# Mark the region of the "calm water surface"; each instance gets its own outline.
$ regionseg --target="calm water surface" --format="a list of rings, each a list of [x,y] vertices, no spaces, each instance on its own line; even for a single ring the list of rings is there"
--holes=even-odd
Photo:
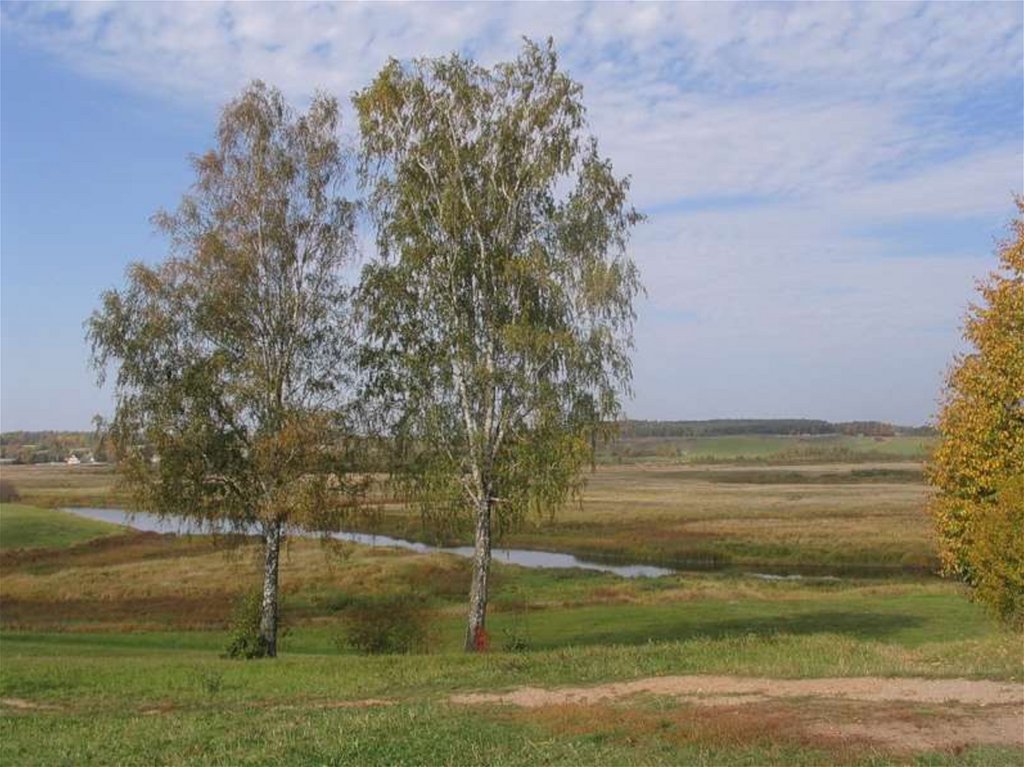
[[[607,572],[626,578],[655,577],[675,574],[675,570],[647,565],[612,565],[583,560],[571,554],[519,549],[494,548],[491,555],[495,561],[531,568],[575,568]],[[174,519],[162,519],[152,514],[141,512],[132,514],[116,509],[92,508],[67,508],[68,512],[84,517],[125,526],[139,531],[182,534],[208,534],[211,530],[188,520]],[[332,538],[364,545],[405,549],[421,553],[441,552],[469,558],[474,554],[471,546],[442,547],[381,535],[351,532],[336,532],[331,534]],[[304,537],[317,537],[317,534],[294,530],[290,534]]]

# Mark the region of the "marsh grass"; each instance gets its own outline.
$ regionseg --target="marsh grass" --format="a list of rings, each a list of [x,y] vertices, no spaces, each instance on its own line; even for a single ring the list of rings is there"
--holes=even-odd
[[[820,465],[759,468],[720,466],[712,468],[665,465],[605,466],[589,476],[580,504],[572,504],[550,517],[533,517],[502,537],[503,546],[561,551],[614,564],[642,562],[680,569],[733,569],[853,575],[930,574],[940,566],[930,520],[923,511],[930,493],[920,478],[921,466],[913,462],[887,465]],[[414,510],[393,503],[382,508],[373,531],[432,543],[463,544],[468,540],[438,535]]]
[[[37,508],[26,504],[5,503],[0,505],[0,551],[5,552],[16,549],[33,549],[62,547],[104,536],[115,535],[124,531],[118,526],[78,517],[58,510]]]
[[[3,477],[17,486],[23,503],[34,506],[52,508],[84,506],[93,507],[123,507],[127,500],[125,494],[117,485],[117,475],[114,467],[109,465],[89,466],[69,466],[62,464],[43,464],[39,465],[8,465],[3,467]]]
[[[929,573],[938,569],[937,552],[929,520],[923,512],[928,496],[919,463],[906,458],[926,438],[884,438],[902,461],[755,465],[734,462],[730,465],[656,463],[601,467],[589,476],[582,500],[549,517],[534,517],[504,536],[501,545],[562,551],[597,558],[610,563],[642,562],[686,569],[723,568],[792,568],[794,572],[879,573]],[[27,466],[5,468],[29,503],[46,506],[119,506],[125,501],[115,487],[115,475],[110,467]],[[370,516],[353,516],[347,528],[445,544],[468,543],[456,528],[441,530],[426,524],[416,508],[382,499]],[[741,456],[756,457],[759,449],[798,439],[779,437],[703,438],[727,442]],[[878,444],[872,438],[849,438],[851,444]]]

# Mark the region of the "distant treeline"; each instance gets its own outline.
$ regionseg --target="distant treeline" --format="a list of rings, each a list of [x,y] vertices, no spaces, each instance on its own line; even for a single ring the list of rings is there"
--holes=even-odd
[[[931,426],[909,427],[874,421],[829,422],[815,419],[716,419],[710,420],[672,421],[628,420],[619,423],[618,439],[653,437],[702,437],[748,435],[859,435],[876,437],[895,436],[933,436],[936,432]],[[39,463],[65,460],[73,453],[83,458],[85,453],[99,460],[108,459],[106,448],[95,431],[12,431],[0,434],[0,458],[11,459],[18,463]]]
[[[627,420],[619,424],[619,438],[658,437],[698,437],[748,435],[812,435],[915,436],[931,436],[936,433],[933,427],[927,426],[908,427],[877,421],[856,421],[835,423],[816,419],[716,419],[712,420],[669,421]]]
[[[0,434],[0,458],[11,459],[18,463],[42,463],[66,460],[72,453],[81,456],[88,454],[98,460],[105,460],[105,452],[96,432],[92,431],[13,431]]]

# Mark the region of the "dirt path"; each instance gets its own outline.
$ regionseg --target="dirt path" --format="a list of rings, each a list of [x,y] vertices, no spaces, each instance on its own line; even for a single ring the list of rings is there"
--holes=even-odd
[[[730,704],[778,698],[821,697],[880,702],[897,701],[920,703],[957,703],[981,706],[1007,704],[1024,705],[1024,684],[982,680],[860,677],[787,680],[760,678],[694,675],[655,677],[588,687],[566,687],[551,689],[524,687],[505,693],[473,693],[451,696],[451,702],[463,704],[509,704],[527,708],[572,703],[591,703],[630,696],[642,693],[691,698],[693,703]]]
[[[715,727],[727,726],[754,731],[768,722],[791,737],[802,737],[824,743],[868,743],[896,751],[953,750],[973,744],[997,744],[1024,747],[1024,684],[980,680],[904,678],[839,678],[788,680],[718,676],[665,676],[586,687],[539,688],[525,687],[502,693],[473,693],[451,696],[450,702],[463,705],[502,704],[520,708],[540,721],[564,721],[570,711],[587,712],[593,721],[595,711],[616,708],[603,716],[613,718],[629,711],[620,701],[639,694],[674,697],[683,704],[679,714],[690,719],[690,726],[708,721],[707,713],[713,708]]]

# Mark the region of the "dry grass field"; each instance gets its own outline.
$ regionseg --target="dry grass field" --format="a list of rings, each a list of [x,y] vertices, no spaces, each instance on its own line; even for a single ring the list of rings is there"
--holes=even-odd
[[[924,512],[928,494],[918,461],[778,465],[638,463],[600,466],[588,476],[583,496],[551,517],[531,518],[502,537],[501,545],[567,552],[611,562],[642,562],[682,569],[735,568],[785,572],[854,574],[929,573],[938,566],[930,522]],[[5,466],[2,475],[16,486],[26,504],[55,508],[70,506],[119,507],[126,501],[116,488],[116,476],[111,467]],[[386,503],[378,513],[353,516],[349,529],[448,544],[469,542],[469,529],[441,532],[424,523],[417,509]]]
[[[931,525],[924,511],[928,495],[918,462],[876,464],[837,464],[751,467],[647,464],[600,466],[588,478],[582,498],[550,518],[534,518],[502,538],[502,545],[570,552],[611,562],[644,562],[682,569],[737,568],[810,573],[929,573],[938,566]],[[355,527],[429,541],[438,538],[415,510],[391,506],[371,525],[355,520]],[[468,530],[461,538],[446,537],[447,542],[468,540]]]
[[[117,476],[114,467],[109,465],[86,465],[70,466],[63,464],[36,464],[32,465],[4,465],[0,470],[0,476],[14,485],[25,504],[41,507],[56,508],[72,506],[118,507],[124,503],[124,498],[116,489]]]

